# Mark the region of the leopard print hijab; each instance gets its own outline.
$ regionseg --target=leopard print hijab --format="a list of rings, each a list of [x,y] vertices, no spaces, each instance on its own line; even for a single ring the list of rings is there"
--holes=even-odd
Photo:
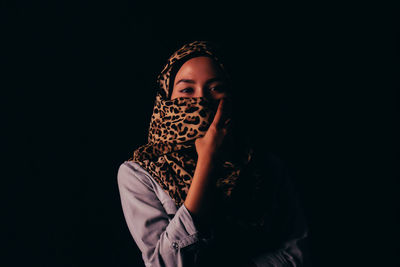
[[[201,55],[213,58],[219,65],[221,70],[225,71],[224,67],[215,53],[214,48],[210,43],[202,41],[196,41],[185,45],[174,53],[169,59],[157,79],[158,89],[148,132],[148,143],[136,149],[130,161],[136,162],[151,174],[163,189],[175,202],[178,208],[185,200],[194,175],[197,159],[197,155],[194,143],[197,138],[204,136],[214,117],[216,109],[216,104],[203,97],[194,98],[180,97],[170,100],[172,80],[177,71],[178,67],[190,58]],[[222,167],[218,169],[216,186],[222,200],[227,203],[232,196],[243,168],[251,163],[252,149],[242,149],[236,153],[237,157],[227,156],[222,160]]]

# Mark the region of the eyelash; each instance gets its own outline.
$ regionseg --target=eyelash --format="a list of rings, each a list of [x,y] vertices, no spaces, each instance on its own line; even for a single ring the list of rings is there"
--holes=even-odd
[[[209,89],[214,89],[219,92],[221,91],[225,91],[225,86],[221,85],[217,85],[219,86],[216,86]]]
[[[179,91],[183,93],[187,93],[189,92],[185,92],[185,90],[190,89],[194,90],[192,88],[188,87],[189,88],[185,88]]]
[[[221,85],[213,87],[211,87],[210,90],[215,89],[215,91],[225,91],[225,87]],[[186,87],[188,88],[185,88],[179,91],[183,93],[189,93],[184,91],[188,89],[189,89],[193,90],[194,89],[190,87]]]

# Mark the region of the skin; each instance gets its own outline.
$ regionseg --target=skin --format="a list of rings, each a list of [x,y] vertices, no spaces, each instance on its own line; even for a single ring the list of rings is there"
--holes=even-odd
[[[218,162],[220,153],[227,135],[231,131],[230,124],[230,120],[226,100],[228,93],[223,75],[214,61],[208,57],[195,57],[185,62],[178,71],[175,78],[171,98],[172,99],[179,97],[206,97],[212,100],[219,101],[218,108],[212,123],[204,136],[195,140],[195,144],[198,158],[192,182],[185,200],[184,204],[191,214],[202,220],[206,221],[211,218],[210,214],[213,206],[215,183],[215,177],[213,174]],[[255,263],[249,261],[243,266],[255,266]]]
[[[224,76],[220,71],[218,67],[211,58],[202,56],[204,57],[195,57],[185,62],[178,71],[175,77],[173,90],[171,95],[171,99],[179,97],[207,97],[211,99],[218,100],[227,96],[226,82]]]

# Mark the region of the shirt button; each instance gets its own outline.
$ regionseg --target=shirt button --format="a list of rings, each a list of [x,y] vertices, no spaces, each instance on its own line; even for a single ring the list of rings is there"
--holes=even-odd
[[[178,243],[177,242],[173,242],[172,244],[175,249],[178,249],[179,247]]]

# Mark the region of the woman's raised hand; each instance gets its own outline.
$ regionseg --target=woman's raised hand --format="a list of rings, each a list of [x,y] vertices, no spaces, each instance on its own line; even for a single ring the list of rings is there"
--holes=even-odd
[[[231,118],[228,117],[229,113],[229,103],[226,102],[231,101],[226,98],[222,98],[219,102],[217,110],[212,123],[204,136],[195,140],[195,145],[198,157],[214,157],[218,155],[219,150],[224,142],[226,136],[230,130]]]

